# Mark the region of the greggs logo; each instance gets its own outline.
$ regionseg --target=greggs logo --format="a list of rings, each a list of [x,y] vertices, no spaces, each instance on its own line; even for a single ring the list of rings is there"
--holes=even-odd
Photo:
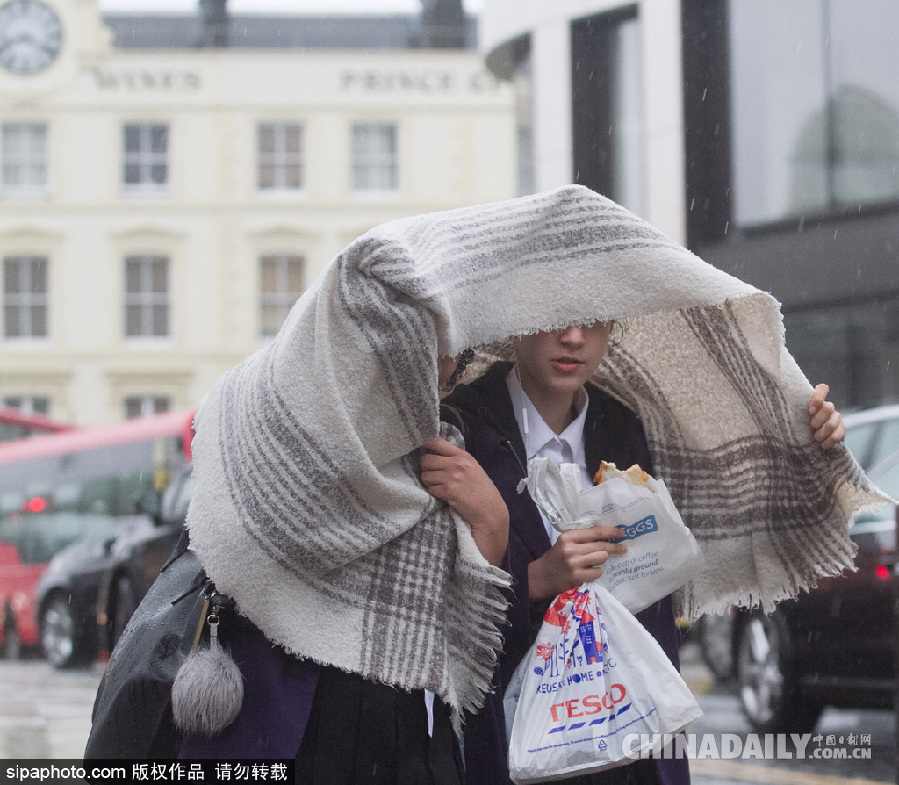
[[[658,525],[654,515],[650,515],[627,526],[618,526],[626,532],[624,536],[615,540],[616,543],[624,540],[635,539],[638,537],[658,530]]]

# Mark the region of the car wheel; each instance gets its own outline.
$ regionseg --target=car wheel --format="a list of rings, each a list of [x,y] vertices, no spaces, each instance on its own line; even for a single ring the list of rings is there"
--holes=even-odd
[[[86,663],[93,659],[94,653],[79,630],[78,619],[74,613],[69,595],[57,592],[47,600],[40,621],[40,634],[41,646],[47,661],[56,668],[65,668]]]
[[[729,613],[724,615],[710,614],[702,617],[697,624],[697,637],[702,659],[718,683],[727,683],[732,681],[734,673],[734,664],[732,640],[734,620]]]
[[[114,607],[112,617],[111,642],[114,647],[137,607],[136,592],[133,581],[126,575],[120,575],[115,580],[113,593],[114,601]]]
[[[793,666],[793,652],[789,629],[783,614],[776,611],[770,615],[754,613],[747,617],[739,629],[736,647],[736,672],[742,709],[756,733],[806,733],[813,729],[823,709],[822,705],[805,699],[798,691]]]

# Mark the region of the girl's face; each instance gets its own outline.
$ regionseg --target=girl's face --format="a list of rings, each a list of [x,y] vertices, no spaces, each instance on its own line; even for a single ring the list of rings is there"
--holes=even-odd
[[[517,340],[517,360],[522,386],[531,398],[571,397],[594,374],[605,356],[612,322],[597,322],[588,326],[573,327],[523,336]]]

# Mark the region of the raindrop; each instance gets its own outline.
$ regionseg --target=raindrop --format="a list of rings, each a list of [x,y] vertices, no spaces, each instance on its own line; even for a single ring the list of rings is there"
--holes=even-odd
[[[704,102],[705,99],[708,91],[706,87],[703,92],[702,99],[700,99]]]
[[[690,207],[690,211],[692,212],[695,204],[695,197],[691,199]]]
[[[725,235],[727,235],[729,227],[729,221],[727,221],[725,225],[724,232]]]
[[[835,240],[837,236],[838,232],[838,230],[835,230],[833,239]]]

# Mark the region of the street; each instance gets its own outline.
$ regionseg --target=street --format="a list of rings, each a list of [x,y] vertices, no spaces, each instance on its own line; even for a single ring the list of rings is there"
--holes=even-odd
[[[771,750],[778,750],[773,740],[767,753],[762,739],[754,750],[750,743],[750,729],[741,714],[736,697],[713,685],[709,674],[696,655],[695,646],[688,644],[683,648],[683,674],[706,714],[688,730],[695,735],[697,756],[690,762],[694,785],[735,785],[739,783],[794,783],[798,785],[837,785],[841,783],[891,783],[895,781],[895,736],[893,712],[827,710],[804,750],[805,759],[772,759]],[[0,662],[0,754],[5,759],[80,759],[89,731],[91,707],[104,666],[101,662],[82,670],[56,671],[41,659]],[[837,759],[840,753],[829,753],[831,758],[813,757],[814,751],[846,749],[870,749],[870,759]],[[861,743],[870,734],[870,743]],[[707,754],[714,748],[719,754]],[[834,736],[828,747],[828,736]]]

